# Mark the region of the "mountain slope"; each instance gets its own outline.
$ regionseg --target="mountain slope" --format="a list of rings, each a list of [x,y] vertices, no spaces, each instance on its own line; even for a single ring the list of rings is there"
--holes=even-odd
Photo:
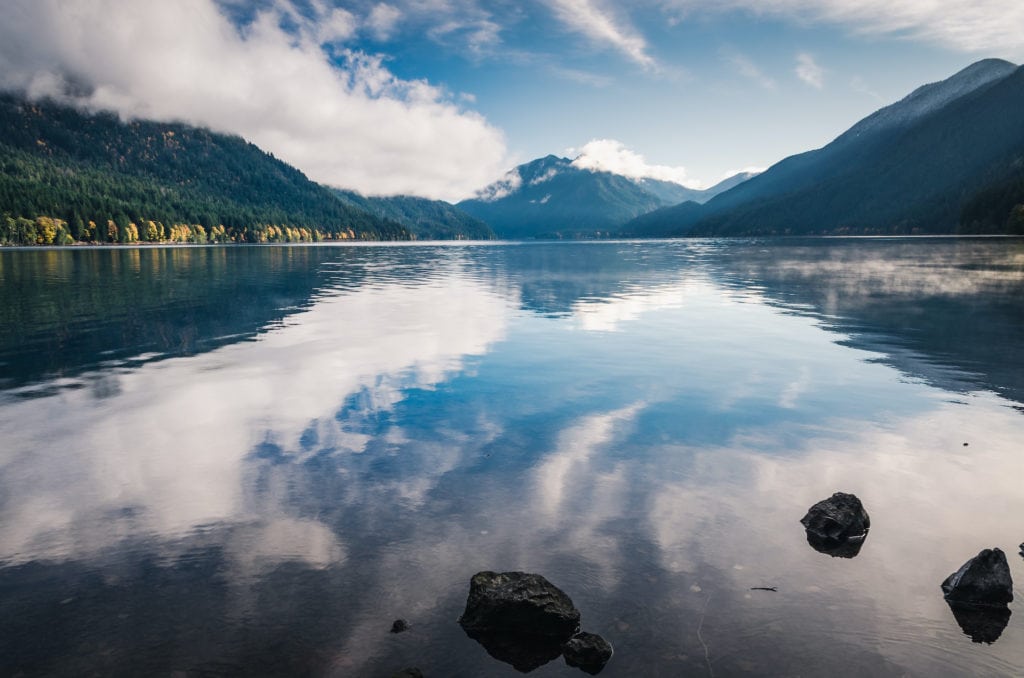
[[[961,213],[960,230],[965,233],[1004,233],[1016,235],[1024,235],[1024,152],[1000,172],[995,173],[995,178],[973,195],[965,204]]]
[[[447,202],[409,196],[383,197],[367,197],[356,192],[342,189],[334,189],[334,193],[344,202],[363,211],[400,224],[404,227],[418,240],[453,240],[457,239],[490,240],[496,238],[493,230],[483,221],[470,215]]]
[[[458,203],[457,207],[487,222],[503,238],[556,237],[593,237],[616,232],[626,221],[664,206],[690,200],[704,201],[726,188],[716,187],[702,191],[687,188],[676,183],[646,178],[635,180],[613,173],[579,168],[569,159],[550,155],[514,168],[501,180],[481,191],[477,198]],[[748,177],[744,175],[728,179],[727,187]]]
[[[351,207],[295,169],[236,136],[223,135],[185,125],[138,121],[125,123],[109,113],[90,114],[51,102],[31,102],[14,95],[0,94],[0,215],[0,241],[28,244],[67,243],[69,239],[130,242],[136,240],[244,240],[253,242],[329,238],[405,239],[410,236],[402,226]]]
[[[824,148],[787,158],[762,174],[711,200],[700,210],[671,208],[650,216],[642,223],[629,226],[653,235],[678,234],[725,235],[843,233],[955,233],[966,200],[997,177],[1000,171],[1024,153],[1024,71],[1005,61],[985,59],[942,82],[924,86],[902,100],[867,117]]]

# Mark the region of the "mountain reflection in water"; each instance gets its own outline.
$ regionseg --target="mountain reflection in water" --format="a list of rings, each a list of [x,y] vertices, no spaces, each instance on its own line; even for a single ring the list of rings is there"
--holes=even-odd
[[[992,642],[973,643],[941,596],[939,582],[979,549],[1020,543],[1022,406],[1024,247],[1014,239],[534,243],[507,245],[133,249],[0,252],[0,440],[0,672],[6,675],[167,674],[385,675],[416,665],[428,676],[519,675],[464,635],[456,623],[470,575],[484,569],[540,572],[568,593],[584,614],[583,627],[610,640],[616,653],[600,675],[1016,675],[1024,670],[1024,633],[1015,614]],[[871,534],[855,559],[825,558],[809,548],[799,518],[810,504],[836,491],[855,492],[872,516]],[[554,660],[530,675],[581,675]],[[412,624],[405,634],[388,633],[399,616]],[[1014,557],[1011,573],[1024,582],[1024,562]]]

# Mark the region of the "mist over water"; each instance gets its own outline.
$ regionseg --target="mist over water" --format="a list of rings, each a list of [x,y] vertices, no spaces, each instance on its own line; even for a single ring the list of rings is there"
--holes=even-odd
[[[0,251],[0,673],[6,675],[282,675],[383,676],[416,665],[428,676],[519,676],[463,633],[457,622],[475,571],[540,572],[572,597],[586,630],[602,634],[616,650],[601,676],[753,675],[1012,676],[1024,671],[1021,601],[1024,440],[1024,241],[1002,239],[822,239],[808,240],[102,249]],[[1006,550],[1016,585],[1010,618],[994,642],[974,642],[942,597],[940,583],[982,548]],[[856,493],[871,516],[871,531],[855,558],[831,557],[812,548],[799,521],[809,506],[837,491]],[[532,675],[582,675],[556,658]],[[388,633],[396,618],[409,620],[409,632]]]

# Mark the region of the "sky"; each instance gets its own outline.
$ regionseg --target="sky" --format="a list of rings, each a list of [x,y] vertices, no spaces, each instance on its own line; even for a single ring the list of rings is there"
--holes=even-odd
[[[824,145],[871,112],[987,56],[1024,62],[1024,3],[1020,0],[531,0],[77,0],[5,0],[0,5],[0,89],[58,98],[94,110],[114,110],[124,117],[182,121],[242,136],[321,182],[374,195],[406,194],[455,201],[470,196],[517,164],[550,154],[583,158],[586,167],[707,187],[737,171],[767,167],[787,156]]]

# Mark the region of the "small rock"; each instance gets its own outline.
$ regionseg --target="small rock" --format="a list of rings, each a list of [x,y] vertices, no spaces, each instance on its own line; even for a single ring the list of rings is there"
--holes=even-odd
[[[838,492],[827,499],[820,501],[811,507],[801,521],[809,534],[824,540],[835,542],[843,542],[855,539],[863,540],[870,526],[870,519],[861,502],[855,495]]]
[[[393,622],[390,632],[393,633],[400,633],[405,631],[409,629],[410,627],[407,621],[403,619],[398,619]]]
[[[424,678],[422,671],[414,667],[407,668],[392,674],[391,678]]]
[[[1021,556],[1024,557],[1024,543],[1022,543],[1019,547]]]
[[[580,615],[568,595],[540,575],[520,572],[499,573],[484,571],[476,574],[472,577],[465,610],[458,621],[467,632],[488,633],[496,632],[545,636],[567,639],[579,629]]]
[[[600,635],[584,632],[575,635],[562,646],[562,652],[567,665],[579,668],[592,675],[598,674],[604,667],[613,654],[612,646]]]
[[[948,577],[941,585],[946,600],[954,602],[987,605],[1007,604],[1013,600],[1012,590],[1013,586],[1009,568],[1005,555],[999,548],[985,549]]]

